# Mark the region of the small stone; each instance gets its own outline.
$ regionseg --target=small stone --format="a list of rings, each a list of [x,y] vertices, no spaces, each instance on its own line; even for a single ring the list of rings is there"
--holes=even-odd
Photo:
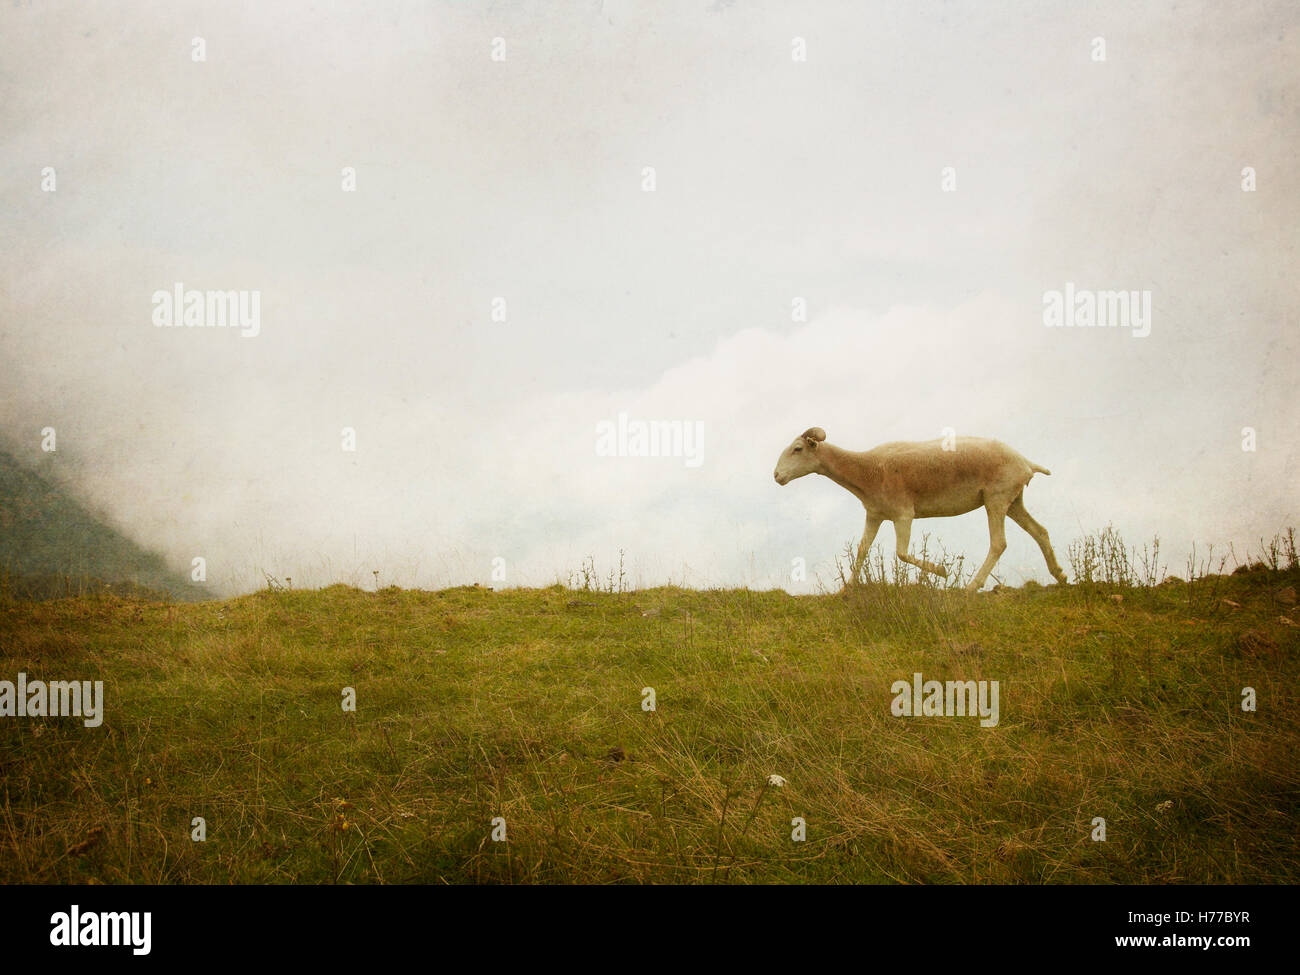
[[[1267,631],[1260,629],[1246,631],[1239,635],[1236,642],[1238,650],[1248,656],[1257,656],[1276,652],[1278,648],[1277,643]]]

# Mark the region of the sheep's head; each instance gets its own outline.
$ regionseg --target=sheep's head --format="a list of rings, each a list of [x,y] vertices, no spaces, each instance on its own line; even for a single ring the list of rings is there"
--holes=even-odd
[[[779,485],[784,485],[792,480],[821,470],[821,463],[818,453],[818,445],[826,439],[826,432],[821,427],[813,427],[806,431],[792,442],[781,454],[774,472],[774,478]]]

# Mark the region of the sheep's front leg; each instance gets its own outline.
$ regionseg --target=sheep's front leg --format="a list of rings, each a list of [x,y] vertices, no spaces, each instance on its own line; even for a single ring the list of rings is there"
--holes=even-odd
[[[856,583],[862,581],[862,570],[872,544],[884,519],[868,513],[866,517],[865,529],[852,566],[851,582]]]
[[[923,570],[947,578],[947,568],[910,555],[909,550],[910,542],[911,518],[895,518],[894,522],[896,537],[896,553],[899,560],[915,566]]]

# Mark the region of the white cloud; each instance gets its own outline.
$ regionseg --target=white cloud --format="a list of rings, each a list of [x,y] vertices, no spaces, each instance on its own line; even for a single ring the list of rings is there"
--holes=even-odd
[[[776,488],[770,474],[781,447],[812,423],[846,448],[937,436],[944,427],[1001,438],[1054,472],[1030,485],[1028,505],[1058,543],[1112,521],[1133,540],[1160,532],[1178,572],[1185,544],[1250,540],[1295,520],[1294,272],[1300,199],[1285,183],[1295,153],[1297,97],[1284,37],[1296,10],[1113,4],[1030,19],[944,3],[904,6],[748,4],[709,14],[704,4],[480,7],[368,4],[304,20],[287,8],[238,3],[115,10],[9,6],[0,14],[1,236],[13,256],[0,280],[0,420],[24,449],[47,422],[61,428],[59,465],[127,528],[183,565],[203,553],[218,583],[258,585],[257,567],[302,580],[442,584],[487,578],[493,556],[507,558],[512,582],[545,584],[591,555],[606,567],[623,547],[639,582],[785,585],[793,556],[820,568],[861,529],[858,503],[823,478]],[[198,288],[260,289],[264,324],[258,339],[151,328],[149,295],[179,280]],[[1040,295],[1071,280],[1086,288],[1151,288],[1156,316],[1150,337],[1042,328]],[[705,423],[704,463],[595,456],[595,425],[618,415]],[[979,513],[917,526],[978,561],[987,542]],[[1045,578],[1034,546],[1012,528],[1004,570]],[[1087,41],[1100,29],[1111,38],[1106,66],[1086,61]],[[1241,194],[1235,175],[1245,163],[1259,168],[1260,192]],[[208,35],[209,62],[188,62],[188,39]],[[792,35],[809,38],[809,63],[788,62]],[[60,169],[58,194],[38,192],[43,165]],[[358,167],[358,193],[338,191],[340,166]],[[508,36],[509,61],[490,62],[488,40]],[[958,168],[958,193],[938,192],[943,165]],[[639,192],[643,165],[658,167],[660,191]],[[1258,454],[1238,449],[1243,425],[1259,429]],[[789,322],[792,297],[808,299],[810,322]],[[493,297],[508,299],[509,321],[487,321]],[[340,450],[340,427],[357,428],[358,452]]]

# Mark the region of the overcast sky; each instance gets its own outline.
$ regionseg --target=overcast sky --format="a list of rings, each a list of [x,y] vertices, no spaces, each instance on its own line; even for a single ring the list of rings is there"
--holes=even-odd
[[[861,504],[824,477],[774,485],[777,454],[811,424],[848,449],[956,432],[999,438],[1054,473],[1031,483],[1025,501],[1064,555],[1070,540],[1112,522],[1131,542],[1160,534],[1172,571],[1182,576],[1189,543],[1244,546],[1300,520],[1297,508],[1297,151],[1300,147],[1300,8],[1293,3],[626,3],[13,3],[0,10],[0,422],[19,458],[41,461],[41,429],[56,428],[55,471],[120,527],[182,568],[201,555],[216,593],[255,589],[264,571],[308,585],[337,581],[431,587],[491,579],[493,559],[504,559],[507,585],[549,585],[592,557],[603,573],[623,549],[633,583],[813,588],[863,526]],[[1076,288],[1151,292],[1151,331],[1044,327],[1044,292]],[[154,326],[154,293],[185,288],[260,292],[260,331]],[[618,417],[704,424],[701,459],[599,456],[597,426]],[[978,565],[987,548],[986,518],[981,513],[915,524]],[[1000,580],[1048,579],[1034,543],[1012,526]],[[790,580],[794,557],[808,560],[808,582]],[[1257,451],[1242,450],[1243,427],[1256,430]]]

